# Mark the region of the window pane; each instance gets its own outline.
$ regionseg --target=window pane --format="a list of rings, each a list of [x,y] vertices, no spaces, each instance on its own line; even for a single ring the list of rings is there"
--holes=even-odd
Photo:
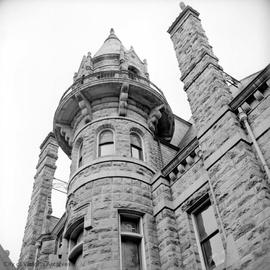
[[[129,239],[122,239],[122,261],[123,265],[122,269],[125,270],[141,270],[140,263],[139,243],[131,240]]]
[[[131,156],[138,159],[142,159],[139,157],[141,157],[140,152],[141,151],[137,148],[133,146],[131,146]]]
[[[107,143],[109,142],[113,142],[113,135],[112,131],[108,130],[106,130],[101,133],[100,134],[99,140],[99,144]]]
[[[123,216],[121,218],[121,231],[124,232],[128,232],[139,233],[139,219],[137,218],[131,218]]]
[[[141,148],[141,141],[140,137],[136,134],[132,133],[130,136],[131,144],[140,148]]]
[[[106,144],[100,145],[99,148],[99,156],[101,156],[112,155],[114,152],[114,144],[112,143],[108,143]]]
[[[202,246],[207,267],[209,268],[207,269],[211,269],[223,263],[225,259],[225,254],[221,239],[220,234],[218,233],[203,243]]]
[[[213,209],[213,207],[209,204],[199,213],[196,216],[197,225],[201,241],[203,239],[212,233],[217,229],[217,225]]]

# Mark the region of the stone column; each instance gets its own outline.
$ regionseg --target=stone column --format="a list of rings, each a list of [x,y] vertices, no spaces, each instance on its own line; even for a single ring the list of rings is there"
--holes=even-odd
[[[27,221],[24,233],[23,243],[22,245],[18,269],[25,269],[30,270],[34,268],[34,264],[36,251],[37,247],[35,246],[37,237],[39,237],[42,232],[44,217],[48,211],[46,211],[48,198],[50,200],[52,189],[52,183],[54,176],[56,168],[56,164],[58,149],[58,145],[56,141],[53,133],[51,131],[48,135],[43,142],[40,147],[41,153],[40,151],[39,159],[38,163],[36,167],[37,171],[34,177],[34,182],[30,205],[29,207]]]
[[[246,269],[267,269],[266,262],[270,249],[269,222],[270,211],[269,190],[265,180],[265,176],[236,115],[231,110],[229,106],[232,97],[223,75],[222,69],[219,65],[218,60],[214,54],[199,20],[199,13],[191,7],[181,4],[182,11],[168,31],[173,42],[181,73],[181,79],[184,83],[184,89],[187,94],[196,128],[198,132],[197,136],[203,153],[204,165],[208,173],[217,201],[226,233],[227,240],[225,246],[230,247],[234,246],[237,254],[231,256],[229,248],[227,248],[227,269],[236,269],[239,264]],[[268,211],[261,211],[268,207]]]

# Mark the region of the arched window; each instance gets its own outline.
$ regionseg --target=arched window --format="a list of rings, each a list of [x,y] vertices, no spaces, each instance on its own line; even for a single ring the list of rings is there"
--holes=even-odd
[[[114,152],[114,143],[113,134],[112,130],[103,130],[99,135],[98,155],[99,156],[103,156],[112,155]]]
[[[82,156],[83,142],[81,142],[78,149],[78,161],[77,166],[78,168],[82,166],[83,157]]]
[[[76,225],[75,227],[75,223],[71,232],[69,230],[70,235],[68,237],[70,250],[69,251],[68,257],[70,264],[72,270],[82,269],[81,268],[82,264],[83,252],[83,240],[84,228],[84,224],[82,220],[78,220]]]
[[[131,156],[140,160],[143,160],[143,156],[142,141],[139,135],[135,133],[131,133],[130,136],[130,140]]]

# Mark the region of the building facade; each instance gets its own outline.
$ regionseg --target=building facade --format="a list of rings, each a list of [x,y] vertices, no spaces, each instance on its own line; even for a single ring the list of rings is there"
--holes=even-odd
[[[97,54],[84,56],[72,86],[63,94],[55,113],[53,130],[42,142],[28,215],[18,269],[121,270],[232,269],[269,269],[270,255],[270,109],[270,66],[238,82],[224,72],[212,50],[201,24],[198,11],[181,3],[181,12],[168,30],[172,40],[192,114],[192,121],[188,122],[174,115],[162,91],[149,80],[146,60],[141,61],[133,49],[127,50],[112,30]],[[62,149],[71,159],[70,176],[67,191],[66,211],[60,219],[52,216],[51,197],[58,147]]]

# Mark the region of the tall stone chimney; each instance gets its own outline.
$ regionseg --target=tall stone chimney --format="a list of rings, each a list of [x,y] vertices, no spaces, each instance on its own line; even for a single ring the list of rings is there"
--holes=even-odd
[[[58,149],[58,145],[56,141],[53,133],[51,131],[47,136],[43,142],[40,147],[41,150],[38,163],[36,167],[37,171],[36,171],[31,200],[28,212],[27,222],[26,224],[21,252],[18,265],[18,269],[28,269],[26,270],[34,269],[35,257],[37,247],[36,246],[36,241],[42,232],[42,229],[44,226],[45,215],[48,214],[48,201],[50,201],[52,189],[52,183],[54,176],[56,168],[56,164]]]
[[[181,3],[180,6],[182,10],[179,15],[168,30],[172,40],[181,72],[181,76],[191,109],[197,131],[197,137],[203,154],[204,166],[208,173],[209,179],[209,186],[213,187],[213,195],[216,199],[216,207],[220,213],[221,221],[224,227],[226,241],[226,263],[227,269],[238,269],[239,265],[246,269],[267,269],[263,268],[267,259],[262,245],[258,246],[259,239],[264,239],[270,245],[269,238],[265,233],[268,223],[264,212],[256,206],[261,205],[263,201],[269,204],[269,188],[266,183],[265,177],[249,139],[246,135],[235,112],[230,108],[229,103],[233,98],[226,82],[222,68],[219,64],[201,24],[198,12],[191,7]],[[250,250],[248,254],[243,251]],[[269,219],[270,214],[266,215]]]

